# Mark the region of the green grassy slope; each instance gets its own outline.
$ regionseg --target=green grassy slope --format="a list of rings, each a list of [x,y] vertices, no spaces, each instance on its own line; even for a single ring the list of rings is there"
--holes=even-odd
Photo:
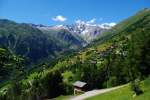
[[[133,94],[131,90],[130,85],[123,87],[123,88],[111,91],[110,92],[99,95],[86,99],[87,100],[150,100],[150,78],[147,79],[141,82],[141,87],[144,92],[142,92],[144,93],[138,96],[134,97],[133,98]]]

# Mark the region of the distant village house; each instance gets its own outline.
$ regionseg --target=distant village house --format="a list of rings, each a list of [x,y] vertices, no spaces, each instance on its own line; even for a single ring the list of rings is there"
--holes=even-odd
[[[77,81],[73,84],[74,88],[74,95],[75,95],[79,93],[85,92],[87,89],[87,83],[79,81]]]

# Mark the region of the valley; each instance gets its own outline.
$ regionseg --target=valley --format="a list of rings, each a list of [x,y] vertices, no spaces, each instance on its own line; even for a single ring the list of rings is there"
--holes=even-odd
[[[50,99],[55,98],[61,95],[67,96],[68,95],[73,95],[74,90],[73,83],[79,81],[86,82],[88,85],[87,90],[100,89],[104,89],[121,85],[129,83],[132,87],[130,91],[135,92],[135,93],[140,91],[144,94],[145,92],[140,89],[139,85],[143,79],[148,81],[150,73],[150,32],[150,8],[146,8],[141,10],[134,15],[122,21],[116,25],[110,26],[106,24],[100,24],[102,25],[86,23],[81,21],[73,25],[69,25],[49,26],[30,24],[24,23],[18,23],[8,20],[4,19],[0,19],[0,67],[0,100],[39,100]],[[97,97],[93,97],[97,100],[100,98],[106,98],[101,95]],[[105,94],[103,95],[108,95],[109,99],[110,95],[117,95],[113,93]],[[89,98],[89,100],[93,100],[93,98]],[[138,98],[138,92],[136,97]],[[143,98],[139,100],[144,100]]]

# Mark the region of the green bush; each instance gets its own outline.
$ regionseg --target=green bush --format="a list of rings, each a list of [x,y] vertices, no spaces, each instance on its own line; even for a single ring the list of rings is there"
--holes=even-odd
[[[141,80],[137,79],[131,82],[131,90],[135,93],[133,94],[139,95],[143,93],[143,92],[140,86],[140,81]]]

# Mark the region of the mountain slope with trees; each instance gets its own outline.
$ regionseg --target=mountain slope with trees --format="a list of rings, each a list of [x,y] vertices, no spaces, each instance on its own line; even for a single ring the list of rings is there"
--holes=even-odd
[[[4,47],[9,49],[9,51],[15,54],[23,56],[27,59],[28,63],[36,63],[40,60],[44,58],[47,58],[52,59],[56,57],[63,52],[69,50],[73,50],[78,49],[82,47],[82,41],[81,41],[70,35],[68,34],[70,33],[64,30],[63,32],[63,30],[59,32],[61,36],[58,37],[59,39],[56,38],[55,36],[46,34],[44,33],[40,30],[27,24],[21,23],[16,23],[12,21],[3,19],[0,19],[0,47]],[[60,40],[62,41],[58,41],[58,40]],[[63,36],[65,37],[62,37]]]
[[[47,65],[43,65],[43,68],[40,72],[34,72],[28,76],[24,79],[17,82],[19,84],[16,86],[20,87],[21,94],[16,94],[18,90],[12,92],[8,89],[14,89],[14,87],[10,85],[10,86],[1,89],[0,93],[2,94],[1,98],[5,99],[11,97],[11,93],[14,97],[14,100],[19,99],[24,100],[24,97],[26,97],[30,100],[41,100],[47,98],[51,98],[56,97],[63,94],[64,95],[72,94],[73,90],[72,83],[78,80],[85,81],[88,85],[88,89],[101,88],[106,88],[115,86],[123,84],[130,82],[134,85],[135,79],[143,80],[150,75],[150,37],[150,9],[147,8],[139,12],[133,16],[126,20],[122,22],[113,28],[111,32],[105,33],[104,37],[101,37],[91,45],[80,51],[71,55],[67,55],[63,58],[59,60],[55,65],[46,67],[47,69],[44,68]],[[111,33],[114,32],[114,34]]]

